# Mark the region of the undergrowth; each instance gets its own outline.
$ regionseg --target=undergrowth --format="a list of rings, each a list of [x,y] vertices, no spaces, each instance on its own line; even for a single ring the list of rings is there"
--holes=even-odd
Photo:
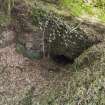
[[[32,105],[33,101],[32,103],[33,93],[33,89],[31,89],[26,92],[28,93],[26,93],[24,98],[20,101],[18,105]]]
[[[61,7],[62,7],[70,11],[71,14],[71,11],[73,15],[76,16],[80,16],[84,15],[82,16],[87,15],[85,16],[90,15],[88,16],[92,17],[90,16],[95,17],[97,18],[101,20],[99,21],[105,21],[105,14],[104,16],[105,8],[105,1],[103,0],[94,0],[96,1],[89,0],[88,2],[84,2],[84,0],[61,0],[61,4],[60,2]]]
[[[0,16],[0,26],[7,26],[5,25],[9,24],[10,21],[10,17],[6,15],[2,14]]]

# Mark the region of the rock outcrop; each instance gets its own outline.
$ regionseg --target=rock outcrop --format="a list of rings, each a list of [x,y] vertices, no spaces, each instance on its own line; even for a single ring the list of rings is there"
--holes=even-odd
[[[53,58],[57,56],[62,56],[62,55],[70,59],[70,60],[74,60],[77,57],[85,50],[94,44],[96,44],[100,42],[104,39],[104,32],[102,33],[97,32],[96,28],[92,27],[92,29],[90,26],[79,21],[77,22],[79,23],[75,23],[74,19],[69,20],[69,23],[67,23],[58,16],[50,11],[48,12],[38,7],[37,6],[33,8],[31,13],[27,12],[30,10],[23,4],[24,5],[16,4],[12,10],[12,14],[11,12],[15,25],[15,26],[17,30],[17,42],[24,46],[27,51],[35,53],[40,53],[41,56],[45,55],[46,53],[50,55]],[[97,24],[94,26],[97,27]],[[90,23],[89,23],[90,25],[92,24]],[[86,23],[88,23],[87,21]]]

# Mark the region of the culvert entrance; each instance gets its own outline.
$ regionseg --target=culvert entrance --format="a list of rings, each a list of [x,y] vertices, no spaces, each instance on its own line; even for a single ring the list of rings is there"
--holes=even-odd
[[[63,55],[54,55],[56,56],[51,56],[51,57],[56,63],[65,65],[67,64],[71,64],[75,61],[73,60],[72,60],[67,57]]]

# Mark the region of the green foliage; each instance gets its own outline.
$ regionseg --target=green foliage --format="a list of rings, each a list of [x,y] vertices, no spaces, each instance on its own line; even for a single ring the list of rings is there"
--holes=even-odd
[[[25,53],[25,47],[22,45],[17,43],[16,46],[16,51],[19,53]]]
[[[8,15],[1,14],[0,17],[0,26],[6,26],[10,21],[10,17],[6,16]]]
[[[68,9],[74,14],[72,15],[80,15],[82,11],[82,6],[81,8],[82,2],[77,2],[74,0],[62,0],[61,5],[62,6],[63,6]]]
[[[33,89],[30,89],[26,94],[24,98],[19,102],[19,105],[32,105],[33,92]]]
[[[83,0],[62,0],[61,5],[68,9],[72,12],[73,15],[79,16],[85,12],[86,13],[92,13],[92,7],[93,6],[84,4]]]
[[[97,7],[101,9],[105,9],[105,0],[94,0],[96,1],[92,3]]]
[[[41,59],[42,57],[41,53],[39,52],[32,51],[30,50],[26,50],[25,55],[32,60],[37,59]]]
[[[98,17],[101,21],[105,22],[105,14],[104,10],[100,10],[100,14],[99,12]]]
[[[41,53],[40,52],[30,51],[32,50],[27,50],[24,45],[17,43],[16,47],[16,51],[21,54],[22,54],[32,60],[37,59],[41,59],[42,57]]]
[[[8,14],[9,16],[10,14],[12,6],[13,7],[15,0],[3,0],[1,3],[1,7],[4,13]]]
[[[90,15],[88,16],[99,17],[97,18],[103,21],[105,21],[105,15],[104,17],[105,7],[105,0],[90,0],[86,3],[82,1],[84,0],[62,0],[60,4],[61,4],[61,6],[69,10],[70,10],[71,13],[75,16]],[[98,14],[97,12],[98,10]]]
[[[32,17],[33,23],[35,26],[39,26],[40,28],[44,26],[42,25],[46,26],[44,25],[47,20],[48,14],[49,13],[47,13],[43,10],[40,8],[36,7],[32,9]]]

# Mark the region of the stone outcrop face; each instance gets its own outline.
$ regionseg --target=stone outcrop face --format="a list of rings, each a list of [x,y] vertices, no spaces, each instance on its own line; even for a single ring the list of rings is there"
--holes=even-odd
[[[32,21],[30,20],[32,20],[29,14],[31,13],[29,12],[28,11],[28,7],[23,3],[19,4],[21,3],[16,3],[16,4],[13,8],[11,12],[12,17],[11,15],[13,21],[12,22],[13,26],[14,25],[16,33],[17,33],[16,38],[16,42],[18,46],[17,47],[21,46],[24,51],[22,51],[26,57],[27,55],[28,57],[33,59],[35,56],[35,59],[37,55],[39,59],[42,55],[42,31],[40,30],[41,29],[32,25]],[[32,54],[32,58],[31,56]]]
[[[86,27],[84,27],[85,25],[79,22],[76,24],[72,21],[76,19],[74,19],[69,21],[69,24],[68,24],[61,19],[55,15],[48,13],[40,8],[34,7],[34,10],[32,14],[28,16],[26,11],[25,13],[24,11],[25,11],[22,6],[18,5],[16,7],[12,9],[12,16],[15,22],[13,23],[18,24],[15,26],[17,30],[17,42],[23,45],[27,51],[28,50],[30,52],[36,52],[42,54],[47,53],[52,57],[59,55],[58,56],[62,55],[72,60],[73,60],[77,57],[85,50],[89,47],[102,41],[103,39],[103,35],[98,36],[100,35],[99,34],[94,28],[90,29],[87,24]],[[90,31],[91,30],[95,31],[92,33],[87,34],[86,32]],[[33,21],[28,21],[28,20],[32,20]],[[19,12],[14,12],[17,11]],[[95,34],[93,33],[96,32]],[[26,15],[24,14],[26,13]],[[23,9],[23,12],[22,11]]]
[[[40,54],[41,57],[43,53],[41,52],[43,52],[42,49],[43,51],[42,46],[43,48],[42,41],[42,32],[40,30],[36,30],[38,31],[28,33],[26,32],[22,33],[18,36],[17,43],[18,43],[24,46],[27,51],[31,53],[34,52],[32,53]]]

